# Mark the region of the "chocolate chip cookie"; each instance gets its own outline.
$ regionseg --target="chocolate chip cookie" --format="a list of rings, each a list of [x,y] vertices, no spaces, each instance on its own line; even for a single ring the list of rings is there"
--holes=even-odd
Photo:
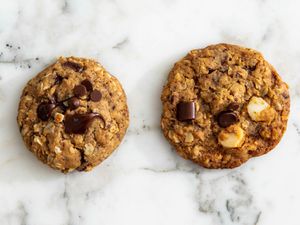
[[[252,49],[226,44],[218,44],[209,46],[203,49],[192,50],[181,60],[176,63],[170,73],[161,96],[163,107],[161,125],[164,135],[182,157],[189,159],[207,168],[234,168],[246,162],[249,158],[262,155],[273,149],[281,139],[286,129],[290,105],[290,99],[287,84],[283,82],[275,70],[263,57],[260,53]]]
[[[100,64],[93,60],[73,57],[66,58],[60,57],[54,64],[48,67],[28,82],[23,91],[20,101],[17,121],[24,141],[29,150],[33,152],[40,160],[48,165],[65,173],[75,170],[82,171],[88,171],[100,163],[109,156],[120,143],[124,136],[129,123],[129,117],[125,94],[119,81],[105,70]]]

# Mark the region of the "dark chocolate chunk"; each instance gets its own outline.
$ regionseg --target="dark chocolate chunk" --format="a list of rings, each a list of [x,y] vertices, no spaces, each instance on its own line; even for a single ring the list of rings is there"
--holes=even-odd
[[[79,64],[78,64],[74,62],[68,61],[62,64],[64,67],[68,67],[77,72],[82,72],[84,68]]]
[[[102,96],[101,92],[97,90],[96,90],[92,91],[92,92],[90,96],[91,101],[97,102],[101,100]]]
[[[58,75],[55,77],[55,82],[53,83],[58,84],[60,84],[62,82],[63,78],[62,76]]]
[[[66,115],[64,121],[65,128],[65,132],[71,134],[81,134],[85,133],[88,128],[92,122],[95,118],[103,118],[97,113],[89,113],[85,114],[82,114]]]
[[[229,110],[228,111],[224,111],[219,113],[217,119],[218,123],[220,127],[225,128],[229,126],[238,122],[238,118],[236,114],[233,112]]]
[[[231,110],[234,111],[239,109],[239,104],[237,103],[232,102],[234,103],[230,103],[227,108],[229,109],[227,110]]]
[[[74,97],[73,97],[68,100],[68,104],[69,108],[73,110],[79,107],[80,105],[80,100],[78,98]]]
[[[64,103],[65,102],[60,102],[56,105],[59,107],[60,107],[60,109],[64,112],[66,112],[68,108]]]
[[[56,105],[52,103],[48,103],[44,102],[45,103],[42,103],[38,106],[37,111],[38,118],[39,118],[43,121],[47,121],[50,117],[53,110],[56,106]]]
[[[75,96],[80,97],[81,97],[87,94],[87,91],[85,86],[83,85],[79,85],[75,86],[75,87],[73,91]]]
[[[179,102],[177,105],[177,119],[180,121],[194,120],[196,118],[196,114],[195,103],[193,102]]]
[[[93,86],[91,82],[89,81],[91,80],[86,79],[82,81],[81,84],[85,86],[87,91],[92,91],[93,90]]]

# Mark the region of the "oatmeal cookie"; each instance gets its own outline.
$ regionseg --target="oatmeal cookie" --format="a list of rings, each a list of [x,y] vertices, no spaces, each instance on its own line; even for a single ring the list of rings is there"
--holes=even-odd
[[[163,107],[161,126],[164,135],[182,157],[189,159],[207,168],[233,168],[239,166],[250,158],[264,154],[273,149],[281,139],[286,129],[290,105],[290,99],[287,84],[283,82],[276,71],[263,57],[259,52],[251,49],[229,44],[218,44],[209,46],[203,49],[192,50],[181,60],[175,64],[169,75],[161,96]]]
[[[93,60],[81,58],[71,57],[66,58],[60,57],[54,64],[48,67],[28,82],[24,89],[20,100],[17,121],[24,141],[29,150],[35,154],[37,158],[51,167],[59,170],[65,173],[75,170],[82,171],[88,171],[100,163],[109,156],[120,143],[124,136],[129,123],[129,117],[125,94],[119,81],[105,70],[100,64]]]

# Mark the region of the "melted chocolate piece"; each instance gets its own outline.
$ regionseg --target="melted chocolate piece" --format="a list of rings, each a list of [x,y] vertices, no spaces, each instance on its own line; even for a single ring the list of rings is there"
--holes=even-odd
[[[85,86],[87,91],[89,91],[89,92],[93,90],[93,86],[91,82],[89,81],[91,80],[86,79],[82,81],[81,84]]]
[[[75,87],[73,91],[74,95],[78,97],[81,97],[87,94],[87,91],[85,86],[83,85],[79,85],[75,86]]]
[[[70,61],[68,61],[62,64],[62,65],[66,67],[68,67],[77,72],[82,72],[84,69],[81,65]]]
[[[217,118],[218,123],[220,127],[225,128],[229,126],[238,122],[238,118],[236,114],[233,112],[229,110],[227,111],[220,112]]]
[[[196,118],[196,114],[195,103],[193,102],[179,102],[177,105],[177,118],[179,121],[183,121],[194,120]]]
[[[68,107],[65,103],[64,105],[65,101],[68,101],[66,100],[62,101],[64,102],[59,103],[59,105],[58,105],[64,113],[67,111]]]
[[[91,101],[96,102],[100,101],[102,97],[102,95],[100,91],[96,90],[92,91],[92,92],[90,96]]]
[[[80,105],[80,100],[78,98],[74,97],[73,97],[68,100],[68,104],[69,108],[73,110],[79,107]]]
[[[72,111],[80,106],[80,101],[77,97],[81,97],[87,95],[87,91],[91,92],[90,96],[90,100],[96,102],[101,100],[102,96],[101,92],[97,90],[93,91],[93,87],[91,82],[87,78],[81,82],[81,84],[74,87],[73,92],[76,97],[71,97],[61,101],[57,101],[57,97],[50,97],[50,102],[46,103],[46,102],[41,103],[38,107],[37,112],[39,118],[44,121],[48,120],[51,116],[52,111],[57,107],[60,107],[63,112],[67,110],[66,102],[68,102],[68,106]],[[65,121],[65,129],[67,133],[84,133],[91,121],[95,118],[99,117],[103,119],[99,114],[95,113],[86,114],[80,115],[81,114],[76,114],[72,116],[66,116]],[[66,62],[62,64],[65,66],[70,67],[75,70],[79,72],[79,67],[82,68],[80,65],[72,62]],[[64,77],[57,75],[55,79],[55,84],[61,83]]]
[[[69,134],[81,134],[85,133],[88,128],[91,124],[94,119],[97,118],[104,119],[97,113],[89,113],[85,114],[81,114],[67,115],[66,114],[64,122],[65,128],[65,132]]]
[[[45,103],[42,103],[38,106],[37,111],[38,118],[39,118],[43,121],[47,121],[50,117],[52,112],[56,106],[54,103],[49,103],[43,102]]]
[[[59,75],[58,74],[55,78],[55,84],[59,84],[62,83],[63,77]]]

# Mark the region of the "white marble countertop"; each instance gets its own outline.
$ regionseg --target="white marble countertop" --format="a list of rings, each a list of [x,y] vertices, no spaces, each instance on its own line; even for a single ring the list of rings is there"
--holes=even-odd
[[[223,224],[260,225],[300,225],[300,185],[300,37],[300,1],[254,0],[250,1],[230,0],[224,1],[208,0],[126,0],[0,0],[0,221],[1,225],[135,225],[219,225]],[[190,50],[219,42],[233,43],[259,49],[274,66],[289,85],[292,102],[290,118],[286,134],[275,150],[264,156],[249,161],[241,167],[231,170],[206,170],[177,156],[163,137],[159,127],[161,109],[160,94],[163,84],[172,65]],[[24,147],[16,123],[17,106],[22,88],[29,79],[60,55],[89,57],[99,60],[110,72],[118,77],[128,95],[131,123],[127,134],[122,144],[109,159],[89,173],[76,172],[65,175],[51,169],[41,163]]]

